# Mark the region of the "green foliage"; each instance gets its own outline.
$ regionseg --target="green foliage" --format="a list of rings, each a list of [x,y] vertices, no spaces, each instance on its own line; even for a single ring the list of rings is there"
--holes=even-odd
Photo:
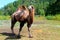
[[[49,20],[55,20],[57,18],[54,16],[47,16],[45,17]]]
[[[4,8],[0,9],[2,11],[1,14],[6,15],[10,15],[15,11],[17,11],[15,10],[19,7],[17,6],[24,5],[28,6],[32,4],[32,6],[33,4],[36,10],[35,11],[36,16],[37,15],[43,15],[41,16],[45,15],[45,11],[48,5],[49,5],[49,1],[47,0],[19,0],[15,1],[12,3],[7,4]],[[51,0],[51,1],[52,1],[53,0]]]
[[[0,15],[3,15],[3,13],[0,9]]]
[[[60,14],[57,14],[56,16],[55,14],[56,20],[60,20]]]
[[[57,0],[55,1],[51,4],[49,4],[49,8],[48,6],[46,13],[46,17],[48,15],[53,15],[60,14],[60,0]]]
[[[42,9],[39,11],[40,15],[44,16],[45,14],[44,10]]]
[[[7,4],[7,5],[0,9],[0,15],[4,15],[5,16],[14,14],[12,13],[15,12],[17,8],[21,5],[26,5],[27,7],[32,4],[33,6],[34,4],[35,10],[35,15],[44,16],[46,16],[47,19],[55,19],[53,20],[57,19],[55,20],[60,20],[59,16],[60,18],[60,16],[56,14],[60,14],[60,0],[17,0],[12,3]],[[48,16],[51,15],[53,16]],[[4,17],[3,16],[3,18],[4,18]],[[1,18],[0,17],[0,19],[1,19]]]
[[[51,16],[46,16],[46,19],[51,20],[59,20],[60,22],[60,14],[58,14],[54,16],[49,15]]]

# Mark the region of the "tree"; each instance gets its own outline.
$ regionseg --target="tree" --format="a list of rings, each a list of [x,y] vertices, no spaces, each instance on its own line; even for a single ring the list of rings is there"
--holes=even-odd
[[[46,12],[46,16],[49,15],[53,15],[60,14],[60,0],[58,0],[54,3],[49,5],[49,7],[48,7]]]
[[[56,0],[18,0],[16,1],[15,1],[12,3],[7,4],[6,6],[1,9],[3,10],[0,9],[1,10],[3,15],[10,15],[15,11],[16,11],[17,8],[21,5],[26,5],[28,7],[30,5],[34,5],[35,9],[35,13],[36,15],[40,15],[44,16],[46,11],[46,15],[51,14],[51,12],[55,12],[54,11],[54,9],[55,5],[54,7],[52,6],[56,4],[54,4]],[[58,4],[59,6],[59,3]],[[59,8],[58,7],[58,9],[59,9]],[[51,10],[52,10],[53,11],[51,11]]]

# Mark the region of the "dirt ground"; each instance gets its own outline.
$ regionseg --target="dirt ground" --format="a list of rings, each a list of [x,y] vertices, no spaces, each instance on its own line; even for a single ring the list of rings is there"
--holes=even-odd
[[[49,21],[45,20],[37,21],[33,23],[31,29],[31,33],[33,36],[33,38],[28,38],[28,33],[27,28],[25,23],[25,26],[23,28],[21,32],[21,38],[16,38],[16,36],[13,36],[11,32],[10,27],[11,25],[10,20],[0,20],[0,40],[60,40],[60,21]],[[19,23],[16,23],[15,28],[14,26],[14,31],[17,36],[19,28]]]

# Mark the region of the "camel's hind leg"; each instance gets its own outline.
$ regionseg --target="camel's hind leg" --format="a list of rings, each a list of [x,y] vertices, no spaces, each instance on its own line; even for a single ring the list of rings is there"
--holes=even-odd
[[[21,38],[20,34],[25,23],[25,21],[21,22],[20,21],[20,26],[18,36],[16,37]]]
[[[13,29],[15,24],[17,21],[16,20],[12,18],[11,21],[11,30],[13,34],[14,34],[14,33]]]

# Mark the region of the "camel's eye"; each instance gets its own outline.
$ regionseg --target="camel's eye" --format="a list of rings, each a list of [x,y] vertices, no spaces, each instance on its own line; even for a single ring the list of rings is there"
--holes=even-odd
[[[32,5],[32,10],[34,8]]]

